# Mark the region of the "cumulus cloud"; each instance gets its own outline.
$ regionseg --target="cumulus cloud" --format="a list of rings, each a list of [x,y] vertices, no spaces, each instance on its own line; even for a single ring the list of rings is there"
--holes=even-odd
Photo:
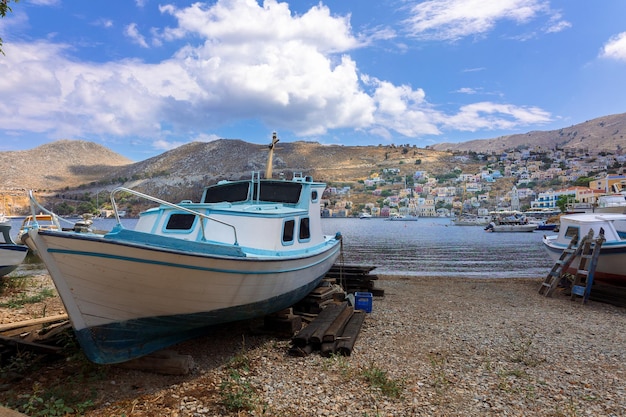
[[[509,20],[521,25],[535,19],[539,15],[548,14],[552,23],[550,27],[554,31],[560,24],[561,30],[569,25],[561,19],[559,14],[550,10],[548,2],[544,0],[501,0],[495,1],[473,0],[428,0],[416,4],[410,7],[410,16],[405,22],[408,32],[416,38],[428,40],[437,40],[456,41],[467,36],[482,35],[492,30],[499,21]]]
[[[148,45],[143,35],[141,35],[137,27],[137,23],[132,23],[127,25],[125,29],[125,35],[131,39],[135,43],[144,48],[148,48]]]
[[[610,38],[608,42],[604,45],[601,51],[600,56],[604,58],[615,59],[615,60],[626,61],[626,32],[623,32]]]
[[[306,138],[323,135],[334,129],[348,129],[388,138],[440,134],[442,129],[470,130],[513,127],[546,121],[550,116],[540,109],[493,103],[479,103],[463,107],[457,114],[447,115],[428,101],[424,89],[406,84],[398,85],[361,72],[351,53],[377,37],[391,38],[394,34],[380,30],[373,31],[369,38],[354,33],[348,16],[334,15],[322,2],[302,14],[292,14],[287,3],[265,0],[261,5],[254,1],[218,1],[210,4],[196,3],[182,9],[172,5],[160,6],[160,11],[175,18],[176,26],[150,29],[150,44],[155,45],[159,42],[183,45],[169,58],[149,63],[134,59],[105,62],[81,62],[72,57],[72,46],[41,41],[7,46],[7,56],[0,61],[0,125],[4,131],[26,131],[47,133],[52,137],[134,137],[150,141],[155,149],[166,150],[181,145],[180,137],[209,141],[218,138],[211,134],[202,133],[244,120],[258,120],[262,124]],[[519,21],[533,17],[538,0],[501,0],[507,6],[492,16],[506,16]],[[125,34],[144,49],[150,45],[134,23],[126,27]],[[486,24],[488,19],[475,19],[476,25]],[[459,2],[447,0],[453,6]]]
[[[539,108],[530,106],[524,107],[488,102],[480,102],[462,106],[457,114],[448,117],[444,117],[441,121],[446,128],[467,131],[506,129],[512,129],[519,126],[541,124],[551,121],[551,115],[547,112]]]

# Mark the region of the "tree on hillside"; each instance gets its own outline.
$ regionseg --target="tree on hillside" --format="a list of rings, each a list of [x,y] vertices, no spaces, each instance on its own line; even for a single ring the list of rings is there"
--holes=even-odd
[[[7,12],[12,12],[12,10],[9,4],[12,0],[4,0],[0,0],[0,17],[4,18],[6,16]],[[4,56],[4,52],[2,48],[3,42],[1,36],[0,38],[0,54],[1,52]],[[13,0],[16,4],[19,0]]]

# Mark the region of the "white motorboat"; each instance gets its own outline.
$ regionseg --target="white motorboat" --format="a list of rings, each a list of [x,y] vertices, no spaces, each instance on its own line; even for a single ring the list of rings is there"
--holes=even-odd
[[[626,286],[626,214],[617,214],[579,213],[561,216],[559,233],[551,236],[544,236],[542,240],[551,257],[556,262],[575,236],[580,240],[592,230],[594,237],[598,237],[602,228],[605,240],[601,247],[599,256],[593,280],[612,285]],[[576,260],[569,266],[568,273],[575,274],[580,260]]]
[[[22,263],[26,256],[28,251],[28,247],[23,245],[19,245],[15,243],[10,234],[11,226],[11,221],[3,216],[0,216],[0,277],[8,274],[18,268],[18,266]]]
[[[24,240],[41,258],[48,269],[65,306],[82,349],[91,361],[103,364],[127,361],[207,332],[212,325],[263,316],[287,308],[303,298],[318,285],[339,256],[341,235],[323,235],[321,226],[320,204],[326,185],[296,173],[291,180],[271,179],[271,162],[274,145],[278,140],[274,134],[265,179],[255,172],[250,180],[226,181],[205,188],[200,202],[185,201],[175,204],[125,188],[117,188],[111,192],[111,202],[116,213],[117,225],[104,235],[80,228],[76,230],[47,230],[36,227],[30,229]],[[158,205],[143,212],[133,230],[122,225],[114,196],[121,191],[148,200]],[[33,214],[43,209],[30,193]]]

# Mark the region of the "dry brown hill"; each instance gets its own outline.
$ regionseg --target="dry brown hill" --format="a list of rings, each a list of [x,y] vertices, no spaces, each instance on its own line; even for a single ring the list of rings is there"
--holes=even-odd
[[[614,151],[620,149],[626,149],[626,113],[622,113],[598,118],[565,128],[549,131],[534,131],[523,134],[509,135],[491,139],[475,140],[459,143],[444,143],[433,145],[432,148],[439,150],[484,152],[497,152],[520,147],[541,147],[545,149],[552,149],[556,147],[565,148],[581,148],[596,152],[603,151]]]
[[[253,171],[264,172],[268,154],[268,145],[253,144],[241,140],[223,139],[208,143],[193,142],[144,161],[127,166],[119,170],[117,175],[131,179],[127,185],[150,194],[166,196],[171,200],[184,199],[198,200],[203,186],[225,179],[249,178]],[[283,172],[288,176],[293,172],[301,172],[318,180],[334,183],[353,182],[364,179],[384,168],[398,168],[401,175],[408,175],[427,166],[431,172],[446,172],[454,161],[450,153],[413,147],[379,146],[327,146],[311,142],[279,142],[275,150],[273,168],[275,176]]]
[[[71,194],[97,193],[121,185],[171,201],[179,201],[184,199],[199,200],[203,187],[223,179],[249,178],[253,171],[264,172],[268,154],[268,146],[232,139],[223,139],[212,142],[193,142],[140,162],[132,163],[127,159],[99,145],[83,141],[57,141],[28,151],[10,152],[0,152],[0,170],[7,173],[5,180],[0,186],[0,193],[4,198],[4,212],[23,213],[28,207],[26,192],[30,189],[45,191],[50,197],[71,198]],[[299,172],[333,184],[352,183],[364,179],[384,168],[396,168],[400,170],[398,176],[410,175],[417,170],[427,170],[432,173],[441,173],[450,171],[452,165],[457,163],[448,152],[400,146],[326,146],[310,142],[279,142],[275,150],[273,167],[275,176],[283,172],[289,177],[292,172]]]
[[[107,148],[92,142],[81,140],[61,140],[43,145],[30,150],[18,151],[0,152],[0,172],[2,172],[2,183],[0,189],[22,191],[30,189],[43,190],[56,190],[75,187],[81,184],[99,180],[109,175],[113,168],[131,164],[131,160],[111,151]]]
[[[171,201],[186,199],[199,200],[202,188],[221,179],[249,178],[252,171],[264,172],[268,151],[267,145],[252,144],[238,139],[222,139],[212,142],[193,142],[146,160],[136,163],[95,143],[79,140],[61,140],[26,151],[0,152],[0,171],[3,175],[0,192],[6,207],[7,196],[11,196],[8,205],[26,207],[26,191],[30,189],[46,191],[50,194],[95,193],[122,185]],[[447,173],[457,166],[465,172],[476,172],[480,165],[464,165],[447,150],[484,152],[531,146],[552,147],[583,147],[592,150],[616,150],[626,148],[626,113],[600,118],[556,131],[537,132],[458,144],[442,144],[426,149],[409,146],[328,146],[310,142],[279,142],[274,155],[274,174],[300,172],[331,184],[354,183],[386,168],[398,168],[400,176],[410,175],[420,169],[432,174]]]

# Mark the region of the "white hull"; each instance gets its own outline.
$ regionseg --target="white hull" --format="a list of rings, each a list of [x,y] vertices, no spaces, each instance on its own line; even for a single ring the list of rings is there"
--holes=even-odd
[[[509,225],[503,224],[505,225],[494,225],[491,229],[486,231],[495,232],[508,232],[506,233],[515,232],[532,232],[537,229],[538,225],[536,224],[514,225]]]
[[[594,280],[612,285],[626,286],[626,240],[622,237],[626,235],[626,215],[620,214],[573,214],[560,217],[560,229],[558,235],[548,236],[543,236],[543,243],[552,259],[556,262],[570,243],[572,235],[577,232],[580,240],[592,230],[594,238],[598,237],[602,227],[606,240],[602,245],[594,276]],[[567,272],[574,274],[578,267],[579,261],[578,257],[572,264]]]
[[[26,256],[28,251],[28,247],[21,247],[18,245],[6,245],[2,244],[0,247],[0,277],[5,275],[11,272],[16,269],[22,263]]]
[[[10,273],[18,267],[22,263],[26,256],[29,249],[25,246],[15,244],[15,243],[10,235],[11,225],[10,221],[5,219],[3,215],[0,215],[0,277]]]
[[[200,317],[200,327],[260,316],[285,308],[302,298],[316,286],[333,264],[339,253],[338,241],[330,242],[307,257],[261,259],[221,256],[204,256],[179,251],[157,250],[136,245],[118,243],[93,235],[68,235],[63,232],[29,231],[28,244],[34,247],[48,268],[88,357],[94,362],[109,363],[128,359],[125,353],[107,353],[106,343],[95,336],[106,334],[108,338],[125,338],[124,328],[144,328],[149,325],[164,340],[197,328]],[[192,319],[189,329],[185,329],[187,317]],[[142,335],[131,336],[141,341]]]

